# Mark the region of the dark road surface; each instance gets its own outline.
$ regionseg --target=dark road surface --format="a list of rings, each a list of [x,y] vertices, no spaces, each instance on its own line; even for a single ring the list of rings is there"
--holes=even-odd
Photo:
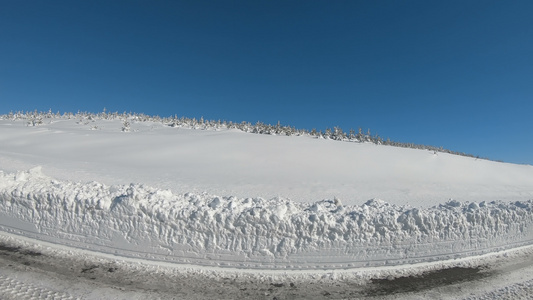
[[[533,299],[533,271],[531,254],[503,259],[501,263],[492,266],[480,265],[472,267],[455,267],[427,272],[416,276],[381,278],[370,278],[364,283],[345,279],[308,281],[288,276],[271,279],[254,280],[245,276],[215,277],[205,275],[175,272],[170,275],[137,264],[133,269],[125,266],[124,262],[100,258],[88,264],[86,259],[77,259],[75,255],[61,258],[39,252],[35,248],[0,242],[0,299],[164,299],[350,299],[523,299]]]

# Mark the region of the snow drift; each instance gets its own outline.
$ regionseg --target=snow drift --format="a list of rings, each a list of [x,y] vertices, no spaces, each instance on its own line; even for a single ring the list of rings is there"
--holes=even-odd
[[[145,122],[127,115],[121,120],[91,116],[49,116],[36,122],[14,115],[0,119],[0,230],[58,244],[129,257],[198,265],[234,268],[286,270],[333,269],[398,265],[472,256],[531,244],[533,240],[533,166],[501,163],[430,151],[354,142],[346,142],[303,136],[258,135],[227,128],[174,127],[151,119]]]
[[[281,198],[266,199],[254,198],[220,197],[207,194],[187,194],[177,195],[168,190],[162,190],[136,184],[108,186],[95,182],[83,183],[55,180],[44,175],[38,167],[24,172],[0,174],[0,229],[38,239],[117,255],[200,265],[245,268],[302,269],[318,268],[329,269],[402,264],[471,256],[529,244],[533,241],[533,201],[467,203],[452,200],[442,205],[424,209],[392,205],[380,200],[371,200],[360,206],[344,206],[336,199],[311,203],[297,203]]]

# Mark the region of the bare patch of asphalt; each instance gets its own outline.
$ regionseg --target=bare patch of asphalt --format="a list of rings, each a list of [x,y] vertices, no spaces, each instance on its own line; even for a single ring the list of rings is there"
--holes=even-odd
[[[372,279],[368,290],[364,291],[366,296],[379,296],[420,292],[455,284],[476,281],[486,278],[492,275],[494,273],[489,271],[487,267],[483,266],[470,268],[462,267],[455,267],[447,269],[442,269],[424,273],[417,276],[410,276],[387,279]]]
[[[42,253],[30,250],[26,250],[21,248],[22,247],[11,246],[1,243],[0,244],[0,255],[5,255],[6,251],[8,253],[16,253],[25,256],[38,256],[42,255]]]
[[[78,278],[122,290],[134,290],[157,294],[160,299],[174,299],[177,295],[181,299],[208,299],[214,297],[221,299],[244,299],[252,297],[260,299],[302,299],[311,298],[315,299],[386,298],[393,296],[407,296],[411,294],[462,283],[479,281],[494,274],[489,268],[483,266],[470,268],[458,267],[437,270],[414,276],[398,277],[386,279],[371,279],[367,284],[361,285],[344,280],[331,280],[327,282],[276,282],[247,280],[232,278],[223,278],[215,279],[206,277],[197,278],[174,276],[168,280],[155,274],[133,274],[112,261],[90,264],[69,259],[65,261],[55,257],[50,257],[34,250],[6,244],[0,241],[0,259],[9,262],[9,266],[18,265],[29,266],[50,273],[56,273],[61,277]],[[0,268],[8,265],[0,263]]]

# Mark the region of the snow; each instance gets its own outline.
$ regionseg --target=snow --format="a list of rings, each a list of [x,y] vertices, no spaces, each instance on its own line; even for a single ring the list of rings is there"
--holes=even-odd
[[[347,205],[361,205],[368,200],[376,198],[392,204],[430,207],[452,199],[475,202],[499,200],[518,201],[533,199],[532,166],[507,164],[449,154],[364,143],[352,143],[310,138],[306,136],[277,136],[253,134],[234,130],[197,130],[179,127],[175,128],[157,122],[131,122],[132,132],[121,132],[122,121],[98,120],[77,124],[78,120],[55,119],[40,126],[28,127],[25,120],[0,120],[1,167],[4,171],[15,172],[41,166],[45,174],[60,180],[83,181],[96,181],[109,185],[139,183],[159,189],[169,189],[176,193],[195,192],[225,196],[273,198],[278,196],[300,202],[313,202],[336,197]]]
[[[131,132],[122,132],[122,121],[94,119],[86,122],[55,117],[38,126],[27,126],[25,120],[0,119],[0,229],[5,233],[81,250],[127,258],[221,270],[221,272],[256,270],[278,272],[334,270],[348,273],[368,267],[376,277],[381,267],[393,267],[472,258],[530,245],[533,240],[533,166],[516,165],[434,152],[363,143],[352,143],[312,138],[308,136],[276,136],[245,133],[234,129],[204,130],[171,127],[159,122],[130,122]]]
[[[524,247],[475,257],[392,267],[378,267],[343,270],[315,270],[282,272],[275,270],[252,270],[205,267],[143,260],[110,255],[95,255],[91,252],[44,242],[35,243],[34,240],[15,235],[0,233],[0,244],[20,248],[19,253],[31,253],[26,256],[15,253],[0,252],[0,287],[0,298],[5,299],[206,299],[327,299],[527,299],[533,291],[533,247]],[[442,277],[433,279],[429,276],[441,270],[460,272],[474,271],[479,280],[472,283],[468,276],[453,278]],[[391,284],[402,287],[385,294]],[[54,297],[34,297],[35,294],[50,295]],[[444,285],[440,282],[445,280],[454,282]],[[404,280],[396,282],[395,278]]]
[[[355,267],[406,264],[476,255],[529,244],[533,239],[533,201],[464,203],[452,200],[433,208],[415,208],[396,206],[380,200],[370,200],[360,206],[344,206],[332,200],[323,200],[312,204],[295,202],[281,198],[272,199],[225,197],[191,193],[175,195],[170,191],[152,188],[137,184],[106,186],[96,182],[84,183],[55,180],[42,174],[41,167],[16,173],[0,174],[0,228],[6,231],[66,245],[125,256],[192,264],[246,268],[261,268],[301,269],[314,268],[339,269]]]

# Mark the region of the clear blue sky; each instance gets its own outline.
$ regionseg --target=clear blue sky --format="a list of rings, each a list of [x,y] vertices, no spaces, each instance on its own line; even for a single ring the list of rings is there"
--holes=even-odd
[[[222,120],[276,123],[309,129],[339,126],[345,130],[361,127],[393,140],[438,146],[504,161],[533,164],[533,1],[216,1],[88,1],[38,1],[0,0],[0,112],[38,110],[100,112],[104,107],[109,111],[139,112],[164,116],[173,115]]]

